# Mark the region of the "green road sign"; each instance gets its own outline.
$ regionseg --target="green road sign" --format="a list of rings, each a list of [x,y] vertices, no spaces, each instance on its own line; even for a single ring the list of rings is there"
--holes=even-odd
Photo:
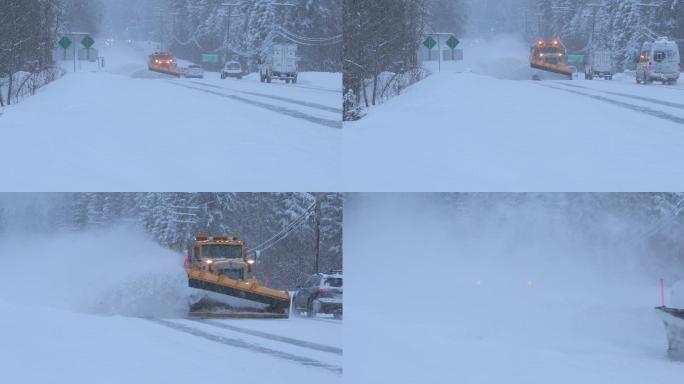
[[[84,47],[88,49],[92,47],[92,45],[96,42],[89,36],[85,36],[81,41],[81,43]]]
[[[58,43],[63,49],[67,49],[72,43],[72,42],[67,36],[61,38]]]
[[[220,58],[219,55],[213,54],[202,54],[202,61],[205,63],[218,63],[220,62]]]
[[[582,55],[568,55],[568,63],[575,64],[582,64],[584,61],[584,56]]]
[[[431,50],[438,44],[432,36],[429,36],[422,44],[430,50]]]
[[[448,45],[451,49],[455,49],[460,43],[460,41],[456,38],[453,36],[452,36],[446,41],[447,47]]]

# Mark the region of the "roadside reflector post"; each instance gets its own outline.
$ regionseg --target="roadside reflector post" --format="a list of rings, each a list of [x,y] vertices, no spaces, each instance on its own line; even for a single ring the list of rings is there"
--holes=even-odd
[[[665,307],[664,292],[664,279],[661,278],[660,281],[661,300],[661,307]]]

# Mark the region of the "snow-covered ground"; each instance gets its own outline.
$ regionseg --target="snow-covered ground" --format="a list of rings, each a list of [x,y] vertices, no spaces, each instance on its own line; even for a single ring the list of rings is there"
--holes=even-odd
[[[0,274],[0,334],[3,340],[0,355],[3,380],[31,383],[46,382],[54,383],[191,382],[211,382],[229,379],[246,383],[281,382],[316,383],[324,382],[337,383],[342,382],[342,321],[291,317],[285,320],[200,320],[187,318],[187,289],[178,255],[155,244],[137,232],[121,228],[117,229],[47,236],[11,235],[0,239],[0,253],[5,256]]]
[[[446,211],[428,200],[430,196],[367,195],[349,197],[345,215],[345,267],[347,271],[345,322],[345,380],[352,382],[436,382],[533,384],[678,383],[684,374],[684,363],[668,360],[665,330],[654,309],[660,302],[658,279],[648,273],[646,262],[652,258],[628,238],[630,224],[611,220],[598,212],[587,213],[597,220],[586,228],[579,228],[564,218],[562,210],[531,202],[516,208],[486,204],[471,210],[468,205],[458,212]]]
[[[204,190],[341,190],[341,74],[321,73],[301,73],[299,84],[263,84],[253,75],[241,80],[220,80],[217,73],[208,73],[205,80],[176,79],[147,71],[145,49],[121,42],[111,49],[99,48],[105,59],[106,71],[97,71],[95,64],[83,63],[81,72],[68,74],[17,105],[3,109],[0,119],[0,176],[4,191],[71,191],[94,190],[119,191],[142,190],[187,190],[189,184]]]
[[[394,190],[415,191],[612,191],[677,190],[684,188],[684,151],[684,86],[638,85],[627,75],[618,76],[614,81],[531,81],[525,44],[505,38],[491,42],[467,40],[464,44],[465,62],[456,64],[444,62],[441,74],[434,63],[426,63],[434,75],[408,89],[404,94],[370,110],[368,116],[359,121],[345,124],[343,165],[346,190],[381,191]]]

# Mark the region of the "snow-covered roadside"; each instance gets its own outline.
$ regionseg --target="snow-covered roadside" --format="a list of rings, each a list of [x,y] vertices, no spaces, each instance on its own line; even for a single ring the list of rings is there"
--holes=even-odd
[[[639,264],[649,257],[614,241],[613,236],[625,227],[597,215],[597,223],[587,230],[597,236],[589,244],[578,229],[568,225],[558,210],[534,204],[521,205],[512,215],[497,214],[502,207],[484,205],[481,211],[465,210],[452,216],[428,202],[428,197],[396,195],[361,195],[347,204],[345,219],[346,268],[358,272],[347,276],[346,299],[351,303],[345,312],[346,357],[345,379],[354,382],[417,382],[432,381],[479,383],[578,383],[595,384],[614,382],[639,384],[645,382],[676,383],[684,373],[684,364],[667,360],[665,330],[653,307],[659,304],[657,281]],[[378,276],[383,276],[383,283],[378,285]]]

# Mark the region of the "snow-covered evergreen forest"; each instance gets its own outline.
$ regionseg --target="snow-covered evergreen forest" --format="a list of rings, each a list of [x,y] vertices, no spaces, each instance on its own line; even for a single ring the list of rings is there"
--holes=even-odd
[[[17,75],[20,71],[27,72],[41,72],[52,64],[52,50],[56,43],[56,36],[62,20],[63,5],[61,0],[21,0],[0,0],[0,107],[14,102],[22,91],[23,84],[26,76]]]
[[[86,32],[97,38],[114,38],[156,42],[163,48],[172,50],[181,58],[200,63],[202,54],[211,53],[220,55],[224,60],[237,59],[253,71],[266,54],[274,43],[294,43],[298,45],[299,65],[302,71],[341,72],[342,16],[342,0],[236,0],[230,2],[215,0],[0,0],[0,107],[16,102],[24,96],[34,93],[37,88],[61,76],[58,69],[53,68],[53,53],[61,36],[68,32]]]
[[[289,1],[271,0],[237,0],[228,2],[221,0],[123,0],[105,3],[107,32],[121,39],[146,40],[160,42],[164,48],[172,50],[178,57],[199,62],[202,54],[211,53],[221,55],[224,60],[236,59],[252,69],[267,54],[273,43],[293,43],[298,45],[299,64],[302,71],[318,71],[337,72],[341,71],[342,17],[342,0],[293,0]]]
[[[597,47],[611,49],[622,69],[634,68],[642,42],[657,36],[666,36],[684,42],[684,3],[680,0],[479,0],[469,2],[469,33],[476,36],[499,34],[517,34],[531,41],[538,37],[550,39],[556,37],[560,37],[571,53],[589,53],[593,33],[593,42]]]
[[[680,0],[373,0],[350,0],[345,2],[344,17],[344,64],[345,120],[355,120],[361,117],[363,109],[397,93],[410,84],[421,79],[423,75],[419,70],[417,52],[426,35],[433,32],[452,33],[460,37],[475,39],[507,35],[531,42],[540,37],[548,39],[559,36],[572,54],[587,54],[592,46],[613,51],[619,69],[633,69],[642,43],[657,36],[665,36],[678,40],[684,47],[684,2]]]
[[[307,193],[61,193],[57,194],[0,194],[0,236],[20,236],[42,234],[58,234],[65,231],[103,230],[118,225],[132,226],[144,230],[161,245],[184,253],[196,233],[220,233],[237,232],[250,252],[259,251],[257,275],[268,274],[272,287],[292,288],[303,282],[314,270],[315,261],[316,195]],[[320,272],[342,268],[342,217],[343,195],[336,193],[320,194]]]

